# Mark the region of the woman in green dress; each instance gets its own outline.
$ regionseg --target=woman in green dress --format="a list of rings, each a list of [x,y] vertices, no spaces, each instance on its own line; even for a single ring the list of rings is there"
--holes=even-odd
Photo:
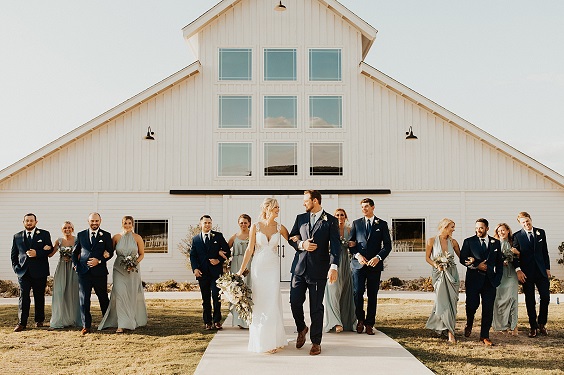
[[[53,250],[49,255],[50,257],[59,252],[60,256],[54,276],[52,296],[52,314],[50,322],[50,328],[55,329],[71,326],[82,327],[80,311],[78,277],[77,273],[74,271],[71,259],[72,250],[74,245],[75,239],[73,235],[74,227],[70,221],[65,221],[62,226],[62,230],[63,236],[56,241],[54,245]]]
[[[517,323],[518,319],[518,278],[513,263],[513,259],[519,254],[518,250],[512,248],[512,232],[507,223],[501,223],[496,226],[494,236],[501,241],[501,248],[504,259],[504,267],[501,282],[496,291],[496,298],[494,303],[493,328],[498,331],[510,332],[514,336],[518,335]]]
[[[117,327],[116,333],[122,333],[126,330],[133,330],[138,327],[147,325],[147,313],[142,283],[138,264],[144,259],[144,243],[142,237],[133,232],[134,220],[132,216],[124,216],[122,220],[122,232],[113,236],[112,240],[114,245],[116,256],[113,268],[113,285],[111,293],[109,306],[101,322],[98,327],[99,330],[110,327]]]
[[[426,324],[426,328],[442,334],[447,330],[448,340],[452,344],[456,343],[455,331],[457,308],[460,281],[455,256],[460,257],[460,249],[458,243],[452,236],[455,229],[455,222],[449,219],[445,218],[439,222],[437,236],[428,240],[426,244],[426,260],[432,267],[432,279],[434,290],[436,296],[434,306],[430,316]]]
[[[339,263],[337,281],[331,284],[326,285],[324,297],[324,331],[329,332],[334,328],[337,333],[344,331],[354,331],[356,321],[351,270],[348,246],[350,228],[347,224],[347,215],[344,209],[339,208],[334,211],[334,216],[338,219],[339,225],[341,244],[341,252]]]
[[[237,272],[240,268],[243,261],[244,255],[249,242],[249,238],[251,222],[251,217],[246,214],[241,214],[238,219],[238,224],[240,228],[240,231],[231,237],[228,242],[229,247],[232,248],[232,258],[230,264],[231,273]],[[240,318],[233,305],[231,305],[230,310],[233,318],[232,323],[233,326],[237,326],[242,329],[248,329],[248,323],[244,320]],[[244,279],[245,283],[251,288],[251,284],[250,271]],[[250,261],[247,268],[250,270]]]

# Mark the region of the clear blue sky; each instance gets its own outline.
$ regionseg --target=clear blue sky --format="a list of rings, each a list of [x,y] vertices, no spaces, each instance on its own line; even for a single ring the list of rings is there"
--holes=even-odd
[[[564,1],[476,0],[467,2],[448,0],[341,0],[343,4],[380,31],[365,62],[558,172],[564,175],[564,23]],[[0,46],[3,56],[0,60],[0,170],[4,168],[193,62],[194,58],[182,37],[181,29],[215,4],[216,0],[163,0],[158,2],[146,0],[30,0],[14,1],[2,0],[0,16]]]

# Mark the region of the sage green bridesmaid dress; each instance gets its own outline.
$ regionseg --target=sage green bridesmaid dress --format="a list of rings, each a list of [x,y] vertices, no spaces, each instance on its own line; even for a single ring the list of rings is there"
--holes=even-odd
[[[516,272],[512,264],[504,262],[503,273],[500,285],[497,287],[496,294],[496,298],[494,303],[493,328],[498,331],[512,330],[516,329],[518,317],[518,280]],[[501,241],[502,254],[511,249],[511,244],[507,241]]]
[[[231,266],[231,272],[234,273],[238,272],[243,262],[244,254],[250,240],[242,240],[237,237],[235,237],[233,244]],[[248,323],[244,320],[240,318],[237,312],[234,307],[230,303],[230,310],[233,318],[232,321],[233,326],[239,326],[243,328],[248,328]],[[251,282],[250,273],[244,278],[246,284],[251,288]],[[250,271],[250,267],[251,263],[250,261],[247,266]]]
[[[66,261],[61,254],[54,276],[52,296],[52,314],[50,322],[50,328],[62,328],[72,326],[82,327],[80,311],[78,276],[73,267],[72,261]],[[62,246],[62,240],[60,237],[58,240],[59,245],[59,249],[72,251],[72,246]]]

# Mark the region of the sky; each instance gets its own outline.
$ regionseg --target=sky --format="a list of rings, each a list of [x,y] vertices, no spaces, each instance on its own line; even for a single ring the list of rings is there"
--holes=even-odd
[[[482,0],[341,0],[340,2],[379,31],[365,62],[559,173],[564,175],[564,44],[564,1]],[[0,0],[0,144],[0,170],[5,168],[192,63],[194,57],[182,36],[181,29],[216,4],[217,0],[49,0]]]

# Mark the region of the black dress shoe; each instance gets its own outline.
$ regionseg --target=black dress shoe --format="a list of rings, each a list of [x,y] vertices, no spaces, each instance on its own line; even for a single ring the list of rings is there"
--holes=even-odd
[[[14,332],[20,332],[26,329],[26,326],[24,326],[20,324],[19,324],[14,328]]]
[[[464,329],[464,336],[466,337],[470,337],[472,330],[472,326],[466,326]]]
[[[364,329],[364,322],[362,321],[358,321],[356,328],[356,332],[360,334],[363,333]]]
[[[302,330],[303,331],[298,332],[298,336],[296,340],[296,348],[299,349],[305,344],[306,339],[306,335],[308,331],[309,330],[307,326]]]
[[[528,336],[528,337],[532,338],[537,337],[538,333],[538,330],[534,328],[531,328],[529,333]]]
[[[548,333],[546,327],[543,325],[539,325],[538,332],[539,333],[544,336],[548,336]]]

